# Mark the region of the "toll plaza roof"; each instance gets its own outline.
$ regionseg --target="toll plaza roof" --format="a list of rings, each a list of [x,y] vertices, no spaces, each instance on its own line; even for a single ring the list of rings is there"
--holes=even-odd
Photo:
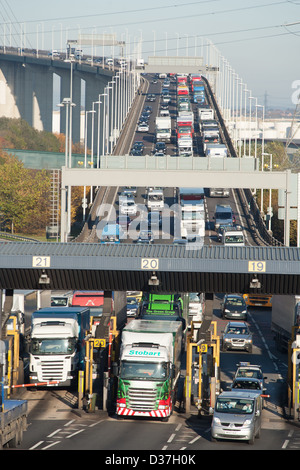
[[[34,289],[135,290],[149,290],[151,276],[156,276],[159,281],[154,290],[169,292],[258,292],[249,289],[250,281],[257,278],[261,285],[261,293],[295,294],[299,292],[300,252],[299,248],[277,247],[251,247],[202,246],[192,243],[181,245],[163,244],[143,245],[127,243],[103,245],[99,243],[0,242],[0,288],[27,289]],[[50,282],[40,282],[42,274],[47,275]]]

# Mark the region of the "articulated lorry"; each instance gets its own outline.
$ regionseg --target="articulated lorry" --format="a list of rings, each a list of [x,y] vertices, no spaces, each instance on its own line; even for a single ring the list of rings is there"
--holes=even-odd
[[[163,142],[170,143],[171,141],[171,118],[168,116],[157,116],[156,119],[155,131],[156,133],[156,142]]]
[[[300,295],[272,295],[272,314],[271,329],[275,336],[275,341],[276,345],[279,350],[288,350],[288,343],[292,338],[293,330],[294,326],[296,329],[300,327]]]
[[[181,322],[152,320],[143,320],[135,319],[123,329],[121,340],[120,357],[120,365],[118,377],[117,406],[117,414],[122,416],[159,418],[167,420],[171,413],[175,401],[177,384],[180,375],[182,340],[182,327]]]
[[[4,377],[6,366],[6,347],[4,341],[0,341],[0,451],[5,445],[10,448],[14,448],[22,442],[23,437],[23,433],[27,428],[27,400],[22,400],[8,399],[4,383]]]
[[[87,333],[90,329],[90,309],[83,307],[65,307],[61,308],[55,307],[42,309],[33,313],[32,316],[30,348],[29,379],[31,384],[48,382],[50,385],[67,387],[72,386],[76,383],[78,371],[83,370],[85,351],[85,338]]]

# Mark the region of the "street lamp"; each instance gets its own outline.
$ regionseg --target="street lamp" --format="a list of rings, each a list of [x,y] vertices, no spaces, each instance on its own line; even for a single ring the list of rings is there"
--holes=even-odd
[[[85,113],[85,147],[84,164],[84,168],[88,167],[87,166],[87,122],[88,114],[91,113],[95,113],[95,110],[91,109],[93,110],[87,111]],[[87,208],[86,199],[86,186],[84,186],[84,191],[83,202],[83,222],[85,222],[86,214],[86,206]]]
[[[269,230],[271,230],[271,226],[272,208],[272,190],[270,187],[269,192],[269,206],[267,211],[268,229]],[[265,156],[269,156],[270,158],[269,171],[272,171],[272,164],[273,166],[272,159],[272,154],[266,153],[262,153],[262,158]],[[264,165],[263,166],[264,168]]]
[[[74,58],[69,58],[71,59],[65,59],[64,62],[66,63],[70,63],[70,101],[72,104],[73,98],[72,100],[73,92],[73,63],[75,62]],[[71,168],[72,146],[72,105],[70,108],[70,113],[69,132],[69,168]]]

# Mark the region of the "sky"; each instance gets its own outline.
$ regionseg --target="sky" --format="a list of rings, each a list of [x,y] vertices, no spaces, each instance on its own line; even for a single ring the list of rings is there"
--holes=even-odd
[[[91,0],[87,2],[76,0],[52,0],[48,2],[37,0],[1,0],[0,43],[19,45],[22,37],[27,47],[64,50],[67,39],[77,39],[79,34],[116,34],[117,40],[127,40],[131,51],[138,40],[142,38],[142,53],[145,60],[155,52],[156,55],[201,55],[201,45],[211,41],[217,49],[247,86],[259,103],[270,108],[290,108],[295,110],[300,90],[300,0],[201,0],[197,1],[179,0],[153,0],[149,3],[138,0],[116,0],[112,2]]]

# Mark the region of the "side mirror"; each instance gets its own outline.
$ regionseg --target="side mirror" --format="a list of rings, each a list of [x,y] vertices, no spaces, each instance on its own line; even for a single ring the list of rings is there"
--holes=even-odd
[[[209,407],[209,415],[213,415],[214,409],[211,407]]]
[[[113,362],[112,365],[112,371],[113,375],[117,377],[119,374],[119,369],[118,364],[117,362]]]

